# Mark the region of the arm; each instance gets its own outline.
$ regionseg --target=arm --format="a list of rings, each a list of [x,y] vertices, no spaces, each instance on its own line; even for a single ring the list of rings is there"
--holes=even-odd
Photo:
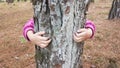
[[[85,40],[89,38],[92,38],[94,36],[95,30],[95,26],[93,22],[89,20],[87,20],[85,24],[85,28],[81,29],[76,32],[74,36],[74,40],[79,42]],[[34,22],[32,18],[31,20],[30,20],[24,25],[23,30],[23,34],[25,38],[29,41],[30,41],[29,37],[31,37],[34,33]],[[28,37],[28,35],[29,35],[29,36]]]
[[[33,19],[31,19],[24,25],[23,30],[23,35],[25,38],[25,40],[26,38],[29,42],[30,40],[27,35],[28,31],[32,31],[34,34],[34,23]]]
[[[96,28],[93,22],[89,20],[87,20],[85,24],[85,28],[87,29],[91,29],[92,31],[92,35],[89,37],[92,38],[93,37],[95,32]]]
[[[85,28],[84,28],[77,30],[77,31],[74,35],[74,40],[77,42],[85,41],[86,40],[93,37],[95,32],[95,26],[92,21],[88,20],[87,20],[85,24]]]
[[[23,34],[25,38],[29,41],[30,41],[35,44],[41,47],[42,48],[44,48],[48,46],[48,45],[51,41],[52,40],[48,37],[44,37],[42,36],[46,33],[43,31],[39,31],[41,32],[34,33],[34,22],[32,18],[31,20],[30,20],[24,25],[23,30]]]

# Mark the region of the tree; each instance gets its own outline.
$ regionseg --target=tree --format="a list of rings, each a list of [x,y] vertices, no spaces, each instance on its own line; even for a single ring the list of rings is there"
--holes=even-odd
[[[112,6],[110,11],[109,14],[108,19],[120,18],[120,0],[113,0]]]
[[[10,4],[8,3],[13,3],[15,1],[13,0],[6,0],[7,3]]]
[[[17,2],[20,2],[20,0],[17,0]]]
[[[94,0],[85,0],[85,7],[86,11],[85,9],[86,15],[87,15],[90,4],[92,1],[94,4]]]
[[[85,0],[33,0],[34,16],[35,28],[35,32],[42,31],[46,31],[45,37],[46,36],[47,36],[51,37],[52,41],[48,47],[46,48],[41,48],[35,44],[36,54],[35,56],[37,65],[36,63],[37,68],[82,68],[81,60],[81,56],[83,52],[83,46],[84,42],[78,43],[76,43],[73,39],[73,35],[76,30],[83,28],[85,21]]]
[[[87,8],[85,8],[87,12],[90,5],[90,3],[93,1],[91,0],[85,0],[85,6]]]

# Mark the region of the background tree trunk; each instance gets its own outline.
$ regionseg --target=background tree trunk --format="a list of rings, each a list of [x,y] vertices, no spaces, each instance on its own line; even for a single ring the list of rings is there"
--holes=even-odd
[[[92,0],[90,1],[94,3],[96,1]]]
[[[27,0],[24,0],[25,3]]]
[[[17,2],[20,2],[20,0],[17,0]]]
[[[13,3],[15,1],[13,0],[6,0],[7,3],[10,4],[8,3]]]
[[[120,0],[113,0],[112,6],[110,11],[109,14],[108,19],[120,18]]]
[[[86,10],[85,10],[87,13],[91,0],[85,0],[85,5],[86,9],[85,7]]]
[[[46,36],[47,36],[51,37],[52,41],[48,47],[43,49],[36,45],[35,48],[36,48],[36,52],[35,59],[36,57],[37,68],[81,68],[81,56],[83,52],[83,42],[79,43],[76,43],[73,39],[73,35],[78,29],[83,28],[85,21],[85,0],[33,0],[34,12],[35,30],[35,32],[42,31],[46,31],[45,37]]]

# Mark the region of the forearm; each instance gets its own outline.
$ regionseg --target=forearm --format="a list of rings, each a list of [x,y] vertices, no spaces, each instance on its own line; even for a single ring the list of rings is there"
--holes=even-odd
[[[33,19],[31,19],[24,25],[23,30],[23,36],[29,41],[30,41],[28,35],[27,36],[28,31],[30,31],[34,32],[34,23]]]
[[[86,28],[87,30],[88,35],[87,33],[88,37],[88,38],[92,38],[93,36],[92,37],[93,33],[93,32],[91,28]]]
[[[33,37],[34,33],[32,30],[30,30],[27,32],[27,36],[29,39],[29,41],[31,41]]]
[[[94,35],[96,28],[93,22],[89,20],[87,20],[85,24],[85,28],[89,28],[92,32],[92,34],[90,38],[92,38]]]

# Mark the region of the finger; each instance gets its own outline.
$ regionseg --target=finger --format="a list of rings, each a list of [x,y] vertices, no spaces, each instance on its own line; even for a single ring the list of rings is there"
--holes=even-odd
[[[42,35],[46,34],[45,33],[45,31],[39,31],[41,32],[37,32],[36,34],[41,36]]]
[[[47,44],[48,45],[51,41],[51,39],[50,39],[46,41],[41,41],[42,44]]]
[[[82,33],[76,33],[76,36],[79,37],[84,37],[86,33],[84,32],[80,32]]]
[[[49,40],[49,37],[44,37],[40,36],[39,38],[41,41],[45,41]]]
[[[81,41],[81,36],[79,39],[75,34],[74,37],[74,41],[79,42]]]
[[[74,34],[74,39],[76,42],[80,42],[85,40],[84,37],[78,37],[75,35]]]
[[[43,44],[38,45],[42,48],[44,48],[48,46],[44,44]]]

